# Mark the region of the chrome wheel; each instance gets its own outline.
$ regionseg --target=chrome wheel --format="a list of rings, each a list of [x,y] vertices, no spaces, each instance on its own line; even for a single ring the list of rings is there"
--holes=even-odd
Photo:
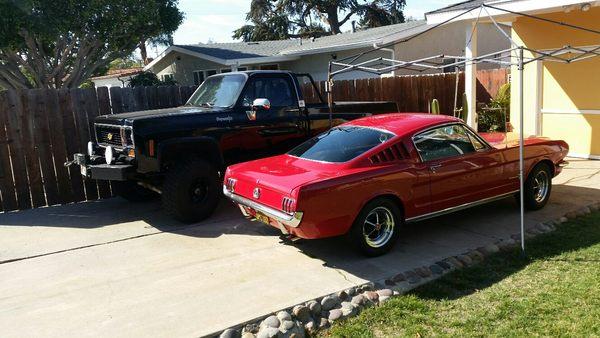
[[[534,178],[533,187],[533,193],[535,201],[539,203],[543,202],[546,198],[548,194],[550,184],[550,180],[548,174],[545,170],[540,170]]]
[[[363,224],[363,234],[366,244],[373,248],[379,248],[385,245],[392,237],[395,230],[395,223],[393,215],[391,211],[385,207],[380,206],[370,211]]]

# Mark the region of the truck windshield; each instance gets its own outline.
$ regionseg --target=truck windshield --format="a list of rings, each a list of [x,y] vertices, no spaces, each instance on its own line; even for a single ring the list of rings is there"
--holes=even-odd
[[[355,126],[342,126],[334,128],[311,139],[305,142],[288,152],[288,155],[311,160],[339,163],[348,161],[357,157],[380,144],[384,143],[396,135],[389,132],[371,128]]]
[[[187,102],[188,105],[211,107],[230,107],[235,103],[241,91],[246,79],[244,75],[240,74],[232,74],[230,75],[226,75],[210,77],[204,81]]]

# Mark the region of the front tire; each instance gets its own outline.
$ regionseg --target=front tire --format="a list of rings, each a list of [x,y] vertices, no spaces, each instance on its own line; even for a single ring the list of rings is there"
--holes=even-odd
[[[390,251],[397,241],[399,237],[399,232],[403,222],[403,215],[398,205],[389,199],[385,198],[377,198],[366,204],[359,214],[348,234],[348,238],[353,246],[365,255],[370,257],[374,257],[382,255]]]
[[[552,188],[552,174],[549,166],[544,163],[540,163],[534,167],[534,168],[527,178],[524,189],[524,205],[527,210],[538,210],[544,207],[549,200]]]
[[[166,175],[162,190],[162,204],[164,209],[177,220],[185,223],[189,223],[201,221],[207,218],[213,213],[217,206],[221,196],[220,187],[219,176],[217,172],[209,162],[199,159],[188,159],[176,165]]]

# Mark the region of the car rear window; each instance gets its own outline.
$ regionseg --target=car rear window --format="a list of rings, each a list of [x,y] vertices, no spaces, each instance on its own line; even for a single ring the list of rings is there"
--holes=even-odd
[[[288,152],[289,155],[311,160],[338,163],[349,161],[357,157],[380,144],[385,143],[395,135],[389,132],[371,128],[355,126],[343,126],[333,128],[305,142]]]

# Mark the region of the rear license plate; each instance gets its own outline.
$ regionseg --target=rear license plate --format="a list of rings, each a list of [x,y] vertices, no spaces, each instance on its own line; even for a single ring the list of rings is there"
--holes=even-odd
[[[87,167],[85,165],[81,165],[80,168],[81,175],[87,177]]]
[[[263,213],[256,212],[255,217],[257,220],[263,223],[268,224],[270,225],[270,221],[268,216],[261,214]]]

